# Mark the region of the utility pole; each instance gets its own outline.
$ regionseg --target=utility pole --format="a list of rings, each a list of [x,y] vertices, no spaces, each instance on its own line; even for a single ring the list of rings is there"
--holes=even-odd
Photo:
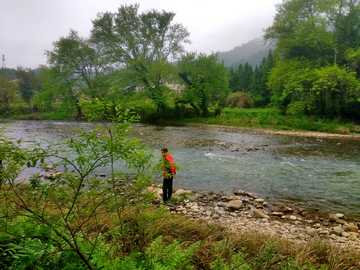
[[[5,55],[2,55],[2,69],[6,69],[5,59]]]

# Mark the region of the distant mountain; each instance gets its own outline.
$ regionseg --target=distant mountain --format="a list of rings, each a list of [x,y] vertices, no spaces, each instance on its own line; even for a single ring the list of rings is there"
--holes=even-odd
[[[267,56],[270,49],[274,50],[276,48],[273,46],[264,45],[262,38],[256,38],[252,40],[239,46],[234,47],[232,50],[224,52],[217,52],[218,57],[219,61],[224,61],[224,64],[229,67],[237,68],[241,62],[243,64],[248,63],[254,67],[260,64],[263,58]]]

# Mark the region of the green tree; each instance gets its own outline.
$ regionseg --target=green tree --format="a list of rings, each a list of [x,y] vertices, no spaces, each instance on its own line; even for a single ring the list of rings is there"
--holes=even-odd
[[[159,11],[153,9],[147,12],[139,13],[139,4],[133,5],[121,5],[116,13],[107,12],[98,14],[96,19],[93,22],[93,28],[91,32],[91,38],[93,43],[102,45],[103,54],[110,56],[110,63],[115,66],[126,71],[129,74],[128,85],[138,84],[143,85],[148,92],[149,95],[155,102],[160,112],[164,104],[163,96],[164,92],[164,84],[174,78],[174,71],[173,66],[169,63],[176,60],[184,50],[184,43],[191,43],[188,39],[190,33],[180,24],[172,22],[176,13],[171,12]]]
[[[89,94],[90,97],[103,97],[102,77],[110,69],[108,59],[100,53],[99,45],[90,43],[88,39],[81,38],[76,31],[70,30],[68,37],[62,37],[57,41],[53,42],[53,51],[46,51],[48,62],[50,66],[58,69],[69,82],[72,82],[72,87],[75,87],[85,93]]]
[[[38,104],[40,108],[53,108],[58,100],[60,108],[59,109],[67,113],[77,110],[77,117],[82,116],[82,111],[79,102],[80,98],[83,93],[82,88],[79,89],[74,86],[76,85],[74,82],[72,73],[62,72],[60,67],[56,66],[48,67],[44,66],[41,68],[42,86],[43,91],[37,94],[36,99],[36,104]],[[51,107],[46,107],[49,105]]]
[[[328,19],[330,7],[334,1],[330,0],[286,0],[276,6],[276,13],[272,26],[266,29],[264,37],[266,41],[272,41],[276,42],[277,47],[275,51],[279,58],[305,57],[309,60],[323,64],[327,62],[335,62],[334,58],[336,49],[332,31],[329,31],[330,23]]]
[[[9,82],[9,81],[1,76],[0,77],[0,114],[9,114],[10,112],[10,102],[14,100],[16,93],[17,87],[16,83]]]
[[[221,106],[225,106],[226,98],[229,92],[229,80],[227,70],[223,63],[219,63],[215,54],[208,55],[201,53],[200,54],[194,53],[188,53],[183,56],[180,62],[180,76],[186,85],[183,94],[183,100],[193,106],[195,110],[201,110],[204,117],[209,115],[208,107],[217,103]]]
[[[31,102],[35,93],[40,90],[40,85],[39,78],[37,78],[33,70],[20,67],[18,67],[16,73],[16,77],[18,81],[19,88],[20,94],[22,98],[27,104],[30,109],[31,105]]]

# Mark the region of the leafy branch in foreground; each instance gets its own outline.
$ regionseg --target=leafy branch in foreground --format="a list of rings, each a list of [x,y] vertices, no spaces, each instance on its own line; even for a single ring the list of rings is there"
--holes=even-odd
[[[16,243],[24,249],[17,249],[22,253],[26,253],[26,247],[38,243],[41,247],[45,242],[51,245],[46,256],[52,256],[57,263],[71,257],[76,264],[90,269],[95,269],[92,259],[94,254],[104,245],[102,240],[112,228],[116,227],[120,234],[125,233],[124,227],[123,212],[130,202],[142,203],[140,194],[146,185],[152,183],[152,175],[146,171],[146,165],[152,156],[138,139],[128,139],[130,121],[134,119],[123,114],[118,110],[111,123],[106,123],[91,130],[83,129],[75,136],[62,143],[53,143],[43,140],[37,141],[36,137],[26,142],[27,146],[23,147],[21,139],[17,141],[3,136],[0,140],[0,157],[3,162],[3,169],[1,173],[2,184],[1,201],[3,206],[1,210],[0,245],[4,248],[9,248],[8,243]],[[56,167],[64,171],[56,178],[48,181],[39,179],[39,174],[32,176],[29,181],[19,182],[17,178],[25,167],[34,167],[40,162],[44,167],[46,162],[52,163]],[[82,104],[90,120],[98,119],[107,110],[107,106],[97,100],[89,101]],[[110,167],[110,179],[102,180],[95,177],[96,169],[101,167]],[[122,170],[116,169],[125,164],[125,168],[133,168],[136,173],[131,177]],[[35,226],[25,229],[17,224],[22,217],[26,222]],[[34,229],[36,224],[46,231],[46,235],[41,235]],[[39,253],[32,262],[34,266],[39,263]],[[140,162],[136,162],[139,155],[144,157]],[[117,241],[116,245],[122,247],[122,243]]]

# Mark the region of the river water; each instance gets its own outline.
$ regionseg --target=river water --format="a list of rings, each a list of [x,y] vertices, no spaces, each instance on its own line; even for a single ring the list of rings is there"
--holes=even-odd
[[[308,208],[340,212],[359,217],[360,211],[360,140],[340,137],[334,138],[324,138],[284,135],[268,134],[249,129],[227,129],[211,127],[179,126],[158,126],[135,124],[135,129],[132,135],[141,139],[160,157],[160,148],[168,147],[177,164],[183,168],[178,171],[178,177],[173,184],[180,188],[219,192],[223,191],[228,194],[239,189],[250,192],[271,202],[294,202]],[[11,121],[11,131],[6,135],[18,138],[26,138],[30,135],[40,134],[39,137],[51,140],[56,137],[60,141],[74,134],[73,128],[91,128],[94,124],[83,122],[45,121]]]

